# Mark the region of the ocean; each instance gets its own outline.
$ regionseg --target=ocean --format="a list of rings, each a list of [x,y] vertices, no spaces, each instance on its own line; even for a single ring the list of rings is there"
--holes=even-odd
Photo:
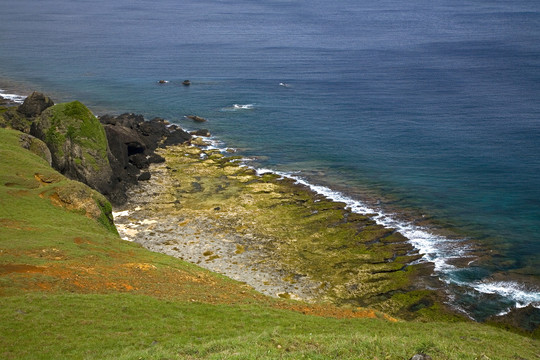
[[[96,114],[134,112],[149,118],[162,117],[191,130],[202,127],[184,116],[197,115],[209,120],[201,126],[209,129],[217,146],[236,148],[252,167],[284,173],[339,201],[345,201],[355,211],[371,214],[381,224],[399,229],[435,267],[435,275],[447,284],[453,305],[479,320],[531,304],[540,309],[540,2],[530,0],[382,1],[260,0],[108,1],[24,0],[3,0],[0,27],[0,88],[4,94],[27,94],[31,89],[45,92],[57,102],[79,99]],[[188,78],[191,86],[181,85]]]

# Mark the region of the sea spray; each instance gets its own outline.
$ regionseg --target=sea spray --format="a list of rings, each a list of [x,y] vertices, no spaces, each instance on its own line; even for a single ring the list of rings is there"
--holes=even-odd
[[[16,103],[22,104],[26,98],[26,96],[16,94],[6,93],[6,91],[2,89],[0,89],[0,97],[12,101]]]

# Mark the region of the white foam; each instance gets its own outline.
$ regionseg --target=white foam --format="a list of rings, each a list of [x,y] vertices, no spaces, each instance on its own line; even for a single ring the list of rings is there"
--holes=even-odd
[[[393,214],[388,214],[380,209],[374,209],[361,201],[353,199],[339,192],[324,186],[314,185],[299,177],[291,174],[259,167],[256,171],[258,175],[272,173],[295,180],[299,184],[305,185],[315,192],[322,195],[331,200],[344,203],[353,212],[370,216],[376,223],[385,227],[395,229],[408,239],[422,257],[421,262],[430,262],[434,264],[434,272],[440,274],[447,274],[459,268],[451,264],[451,260],[473,257],[470,253],[470,248],[465,243],[465,239],[451,239],[431,233],[428,228],[416,225],[399,219]],[[530,304],[540,309],[540,291],[532,291],[515,282],[478,282],[470,283],[458,281],[449,276],[440,279],[446,282],[468,287],[482,293],[490,293],[497,294],[515,302],[516,307],[524,307]]]
[[[123,210],[125,211],[112,212],[114,218],[123,217],[129,216],[130,212],[130,210]]]
[[[540,308],[540,290],[534,290],[528,289],[524,286],[518,283],[509,281],[477,281],[467,285],[482,293],[493,294],[497,294],[507,298],[515,299],[517,308],[521,308],[531,304],[536,308]]]
[[[13,94],[5,93],[5,90],[1,89],[0,90],[0,96],[6,99],[13,101],[17,103],[21,103],[22,104],[26,98],[26,96],[15,94]]]
[[[236,111],[251,110],[255,108],[255,104],[233,104],[233,105],[229,107],[225,107],[220,110],[224,111]]]
[[[385,227],[395,229],[407,238],[423,257],[425,261],[434,262],[436,271],[442,271],[456,268],[447,261],[456,258],[463,258],[466,254],[466,247],[461,244],[459,248],[455,243],[463,240],[453,240],[440,236],[434,234],[424,227],[417,226],[397,219],[393,214],[386,214],[380,209],[374,209],[361,201],[350,198],[339,192],[324,186],[314,185],[299,177],[286,173],[264,169],[257,169],[257,174],[262,174],[271,172],[294,180],[299,184],[305,185],[315,192],[322,195],[331,200],[344,203],[352,212],[370,216],[376,223]]]
[[[252,109],[254,106],[254,104],[243,104],[245,105],[239,104],[233,104],[233,107],[236,109]]]

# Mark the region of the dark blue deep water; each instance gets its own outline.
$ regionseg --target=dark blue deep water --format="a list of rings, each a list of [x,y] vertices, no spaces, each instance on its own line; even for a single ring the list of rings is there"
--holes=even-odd
[[[380,223],[400,228],[436,267],[436,275],[455,288],[454,303],[479,318],[531,303],[540,308],[540,2],[536,0],[444,0],[345,0],[341,1],[303,0],[158,0],[77,1],[57,0],[3,0],[0,27],[0,88],[7,93],[21,93],[29,89],[45,91],[58,102],[79,99],[97,114],[131,112],[167,118],[189,129],[197,126],[183,117],[191,113],[210,119],[204,124],[223,145],[237,148],[243,155],[257,158],[251,165],[293,174],[335,197],[347,200],[356,211],[375,212]],[[185,78],[193,82],[188,88],[180,84]],[[160,78],[170,81],[162,86],[156,83]]]

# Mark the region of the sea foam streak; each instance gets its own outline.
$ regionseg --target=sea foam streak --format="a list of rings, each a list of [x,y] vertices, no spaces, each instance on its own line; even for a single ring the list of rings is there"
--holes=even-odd
[[[15,94],[11,94],[5,93],[5,90],[1,89],[0,90],[0,97],[13,101],[17,103],[21,103],[22,104],[26,98],[26,96],[19,95]]]
[[[233,105],[229,107],[225,107],[220,110],[224,111],[235,111],[250,110],[254,109],[255,105],[256,104],[233,104]]]
[[[497,281],[489,282],[479,281],[471,284],[470,286],[480,292],[490,294],[497,294],[505,297],[514,299],[516,302],[516,307],[521,308],[531,304],[540,309],[540,292],[532,292],[524,287],[524,286],[515,282],[507,281]]]
[[[444,282],[468,287],[482,293],[497,294],[514,302],[517,309],[531,304],[540,309],[540,292],[527,290],[520,284],[513,282],[498,282],[480,281],[469,283],[457,281],[450,276],[452,271],[459,269],[449,262],[453,259],[461,259],[473,256],[467,253],[469,249],[465,243],[465,239],[451,239],[431,233],[427,228],[400,220],[392,214],[387,214],[379,209],[375,210],[363,202],[350,198],[339,192],[324,186],[314,185],[302,178],[291,174],[262,168],[257,170],[257,174],[272,173],[295,180],[299,184],[306,186],[315,192],[335,201],[344,203],[353,212],[370,216],[376,223],[385,227],[395,229],[407,238],[423,257],[420,261],[426,261],[434,264],[435,272]]]

